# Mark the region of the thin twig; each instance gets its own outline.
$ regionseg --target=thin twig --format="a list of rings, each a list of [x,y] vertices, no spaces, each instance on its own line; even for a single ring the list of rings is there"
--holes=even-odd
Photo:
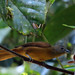
[[[17,53],[16,52],[9,49],[1,45],[0,46],[0,47],[4,49],[4,50],[9,52],[15,55],[20,57],[21,58],[25,61],[31,62],[39,65],[45,67],[45,68],[54,70],[66,73],[73,75],[74,75],[74,72],[62,69],[48,65],[46,63],[37,61],[35,60],[30,61],[30,59],[25,57],[26,56],[23,56]]]
[[[26,45],[27,42],[28,36],[24,36],[24,42]],[[24,60],[23,63],[24,61],[24,72],[26,72],[26,66],[25,65],[27,65]]]
[[[63,70],[64,68],[59,59],[57,57],[56,59],[59,63],[62,68]]]
[[[32,38],[32,42],[35,42],[35,33],[34,33]]]

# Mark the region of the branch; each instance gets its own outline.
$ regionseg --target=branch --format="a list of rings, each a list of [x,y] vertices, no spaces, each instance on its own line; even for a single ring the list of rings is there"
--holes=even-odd
[[[74,72],[62,69],[48,65],[46,63],[37,61],[35,60],[30,61],[30,59],[25,57],[26,56],[23,56],[17,53],[16,52],[9,49],[1,45],[0,46],[0,47],[4,49],[4,50],[9,52],[21,58],[25,61],[31,62],[39,65],[45,67],[45,68],[54,70],[62,72],[69,74],[74,75]]]

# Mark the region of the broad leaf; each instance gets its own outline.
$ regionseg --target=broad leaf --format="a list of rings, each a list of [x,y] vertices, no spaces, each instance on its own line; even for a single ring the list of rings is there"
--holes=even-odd
[[[24,15],[27,19],[28,20],[30,21],[28,22],[40,24],[41,23],[42,25],[45,21],[46,15],[46,0],[14,0],[16,1],[13,0],[12,1],[17,7]]]
[[[0,22],[0,28],[4,28],[9,26],[2,20],[2,19],[1,17]]]
[[[61,24],[74,25],[75,25],[75,19],[74,21],[75,17],[75,5],[72,5],[74,6],[70,6],[69,8],[66,8],[55,15],[52,19],[47,21],[47,25],[44,31],[44,33],[46,37],[51,44],[53,44],[57,41],[65,36],[72,31],[72,29],[64,26]]]
[[[33,23],[39,24],[43,24],[45,22],[46,14],[46,1],[44,0],[11,0],[7,3],[8,5],[9,6],[5,8],[7,8],[7,13],[5,18],[8,25],[13,29],[14,29],[19,32],[23,34],[24,35],[26,35],[32,32],[34,32],[34,30],[32,26]],[[6,9],[4,8],[6,7],[2,8],[2,10]],[[2,0],[4,1],[6,0]]]
[[[0,17],[2,17],[5,21],[6,13],[6,0],[0,0]]]
[[[16,30],[25,35],[31,33],[29,32],[33,31],[33,29],[29,22],[28,21],[25,17],[14,4],[11,2],[10,4],[12,9],[14,9],[12,11],[13,15],[12,13],[13,18],[11,19],[12,18],[8,19],[7,18],[7,22],[8,24],[11,28]]]

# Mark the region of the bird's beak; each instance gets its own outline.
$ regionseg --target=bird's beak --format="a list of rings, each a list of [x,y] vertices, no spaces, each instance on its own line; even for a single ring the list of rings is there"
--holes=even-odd
[[[70,53],[70,50],[66,49],[65,51],[66,53]]]

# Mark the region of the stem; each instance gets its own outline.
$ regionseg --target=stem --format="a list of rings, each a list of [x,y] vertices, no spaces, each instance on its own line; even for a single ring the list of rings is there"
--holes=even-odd
[[[6,6],[8,6],[8,0],[6,0]]]
[[[32,38],[32,42],[35,42],[35,33],[34,33]]]
[[[26,45],[27,41],[27,36],[24,36],[24,42]]]
[[[1,45],[0,46],[0,47],[4,49],[4,50],[9,52],[15,55],[20,57],[21,58],[25,61],[31,62],[39,65],[45,67],[45,68],[54,70],[66,73],[73,75],[74,75],[74,72],[62,69],[48,65],[46,63],[37,61],[35,60],[30,61],[30,59],[25,57],[26,56],[23,56],[17,53],[16,52],[9,49]]]
[[[42,32],[42,36],[45,42],[49,43],[47,39]]]
[[[27,36],[24,36],[24,42],[26,45],[27,41]],[[24,72],[26,72],[26,65],[25,67],[26,64],[24,60]]]
[[[57,58],[56,58],[62,68],[63,70],[64,68],[59,59]],[[67,75],[66,72],[65,75]]]
[[[63,70],[64,68],[59,59],[57,58],[56,58],[62,68]]]

